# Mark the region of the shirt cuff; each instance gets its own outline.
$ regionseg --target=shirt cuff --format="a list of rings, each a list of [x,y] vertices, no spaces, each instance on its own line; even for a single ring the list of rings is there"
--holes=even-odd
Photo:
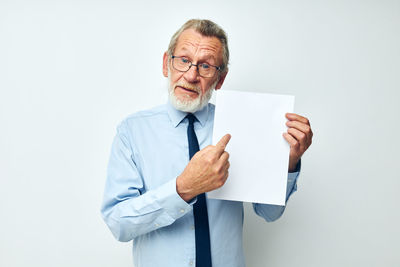
[[[301,168],[301,161],[300,159],[296,166],[295,171],[296,172],[290,172],[288,173],[287,190],[286,201],[288,201],[288,200],[291,195],[292,194],[297,191],[297,180],[299,176]]]
[[[183,200],[177,192],[176,189],[176,178],[169,181],[160,187],[157,191],[157,196],[156,198],[158,203],[166,212],[170,216],[175,220],[181,217],[192,210],[192,205]]]
[[[295,172],[293,173],[289,173],[288,176],[287,187],[286,202],[287,202],[289,198],[293,193],[297,191],[297,181],[299,174],[299,172]]]

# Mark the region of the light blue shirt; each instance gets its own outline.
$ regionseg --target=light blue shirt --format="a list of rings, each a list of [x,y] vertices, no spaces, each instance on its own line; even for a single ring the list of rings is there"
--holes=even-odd
[[[189,161],[187,134],[188,121],[185,119],[186,113],[174,109],[169,103],[149,110],[136,113],[128,117],[118,126],[116,136],[113,142],[109,163],[103,203],[101,210],[104,220],[117,240],[125,242],[133,240],[133,255],[134,267],[188,267],[195,266],[195,233],[193,213],[193,205],[196,199],[189,203],[185,202],[176,192],[176,179],[182,172]],[[210,230],[210,240],[213,267],[245,267],[245,262],[242,243],[243,215],[243,202],[212,199],[207,198],[207,202]],[[198,120],[194,125],[199,144],[201,149],[211,144],[215,109],[214,105],[209,105],[194,114]],[[284,206],[257,204],[252,203],[256,213],[268,221],[273,221],[279,218],[285,210]],[[299,172],[288,173],[287,198],[296,190],[296,183]]]

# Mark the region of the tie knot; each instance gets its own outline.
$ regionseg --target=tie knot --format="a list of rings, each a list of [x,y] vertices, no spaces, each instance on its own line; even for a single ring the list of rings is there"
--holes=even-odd
[[[189,122],[189,124],[193,125],[193,124],[196,119],[196,117],[192,114],[191,113],[186,116]]]

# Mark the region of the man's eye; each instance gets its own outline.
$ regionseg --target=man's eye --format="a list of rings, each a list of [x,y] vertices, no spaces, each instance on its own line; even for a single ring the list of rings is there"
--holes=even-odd
[[[189,60],[185,58],[181,58],[181,61],[184,63],[188,63],[189,61]]]
[[[210,67],[211,66],[205,63],[203,63],[202,65],[201,63],[201,67],[204,69],[209,69]]]

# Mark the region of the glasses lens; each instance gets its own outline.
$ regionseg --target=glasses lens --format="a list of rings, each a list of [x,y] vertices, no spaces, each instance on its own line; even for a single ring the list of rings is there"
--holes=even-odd
[[[179,71],[186,71],[188,70],[190,65],[191,65],[191,62],[187,59],[186,58],[174,57],[173,60],[173,67]]]
[[[199,72],[200,76],[207,77],[213,77],[215,73],[216,69],[216,68],[207,64],[200,64],[198,67]]]

